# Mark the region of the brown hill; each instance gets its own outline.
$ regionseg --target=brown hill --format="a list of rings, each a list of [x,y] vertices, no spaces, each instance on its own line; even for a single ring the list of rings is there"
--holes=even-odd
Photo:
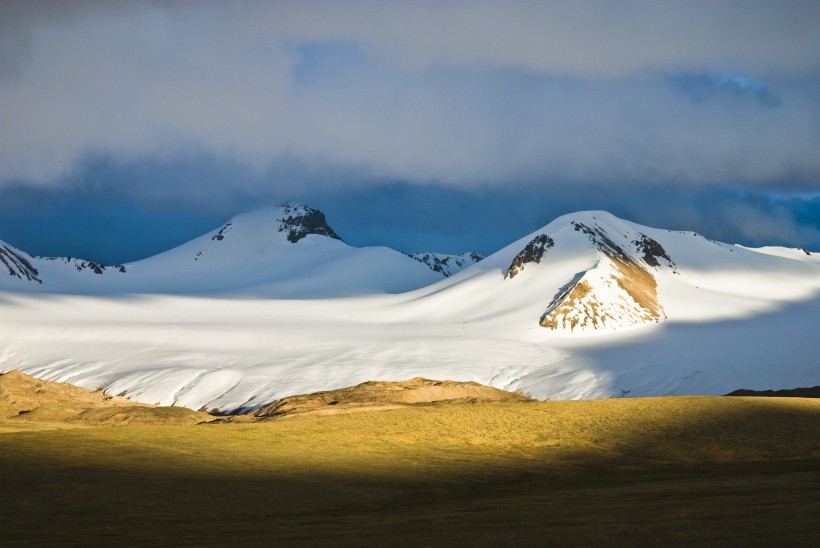
[[[121,397],[113,397],[67,384],[37,379],[16,370],[0,375],[0,419],[11,419],[17,421],[60,422],[101,425],[138,424],[193,424],[214,420],[210,415],[179,407],[157,407],[131,401]]]
[[[253,413],[254,420],[264,420],[296,414],[322,415],[404,407],[437,403],[472,403],[496,401],[513,401],[517,402],[530,401],[528,397],[521,394],[506,391],[473,382],[439,381],[418,377],[410,380],[397,382],[371,381],[354,386],[340,389],[293,396],[277,400]]]

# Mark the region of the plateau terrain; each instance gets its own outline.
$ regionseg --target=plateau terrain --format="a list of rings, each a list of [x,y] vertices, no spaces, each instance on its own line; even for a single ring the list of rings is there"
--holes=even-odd
[[[104,405],[100,395],[11,373],[0,376],[4,414],[0,419],[0,546],[221,546],[238,542],[288,546],[448,546],[465,543],[476,546],[587,545],[674,546],[812,546],[820,530],[820,400],[799,398],[673,397],[535,402],[512,396],[495,401],[454,400],[332,414],[251,417],[245,422],[231,422],[187,411],[189,420],[167,423],[164,408],[142,406],[144,422],[108,422],[109,413],[85,416],[86,420],[32,413],[13,415],[8,405],[29,409],[59,401],[81,407]],[[375,393],[416,394],[408,398],[389,396],[381,401],[409,399],[419,403],[419,386],[433,387],[436,381],[414,381],[406,385],[372,385]],[[107,410],[132,411],[113,398]],[[451,395],[458,395],[458,384],[441,383]],[[362,396],[369,387],[357,387],[346,393]],[[427,390],[428,401],[442,395]],[[479,386],[462,387],[475,395]],[[326,393],[304,399],[328,399]]]

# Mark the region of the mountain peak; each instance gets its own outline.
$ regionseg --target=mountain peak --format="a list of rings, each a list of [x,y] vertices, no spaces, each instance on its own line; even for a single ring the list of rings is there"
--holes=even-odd
[[[283,203],[278,207],[283,211],[280,220],[279,232],[287,232],[287,238],[291,243],[295,243],[306,236],[312,234],[324,236],[343,241],[333,229],[327,224],[324,213],[318,210],[310,207],[302,203],[292,201]]]
[[[557,226],[565,226],[574,223],[581,223],[588,224],[595,223],[608,225],[628,222],[605,210],[583,210],[562,215],[554,219],[548,226],[554,227]]]
[[[592,250],[598,258],[586,270],[579,272],[555,294],[541,318],[540,325],[553,330],[588,330],[609,329],[660,321],[667,317],[658,299],[655,273],[666,267],[676,273],[676,266],[666,249],[656,240],[647,234],[651,230],[620,219],[606,211],[584,211],[560,217],[533,235],[531,240],[515,256],[506,271],[505,278],[510,279],[544,261],[551,262],[554,247]]]
[[[276,206],[261,207],[233,218],[212,235],[212,240],[219,241],[225,239],[236,225],[244,225],[249,227],[255,232],[269,232],[271,228],[283,234],[290,243],[295,243],[309,235],[318,235],[344,241],[327,223],[324,213],[303,203],[289,201]]]

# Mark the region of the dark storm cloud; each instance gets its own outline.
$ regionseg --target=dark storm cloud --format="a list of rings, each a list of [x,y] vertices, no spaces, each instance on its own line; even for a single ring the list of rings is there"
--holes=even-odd
[[[0,1],[0,236],[41,253],[56,254],[57,235],[88,244],[99,225],[108,227],[98,258],[129,260],[174,244],[255,205],[298,198],[323,209],[353,244],[387,243],[406,250],[491,251],[567,212],[599,208],[648,225],[698,230],[714,238],[757,245],[767,242],[819,247],[820,209],[809,195],[820,188],[820,2],[725,1],[425,2],[181,2],[57,1]]]

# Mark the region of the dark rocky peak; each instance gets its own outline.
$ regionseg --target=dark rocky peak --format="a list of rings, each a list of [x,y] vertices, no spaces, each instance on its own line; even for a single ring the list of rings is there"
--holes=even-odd
[[[292,202],[288,202],[280,206],[283,212],[280,221],[279,232],[285,232],[288,241],[295,243],[308,235],[312,234],[324,236],[343,241],[327,223],[324,214],[320,211],[300,203]]]
[[[639,233],[639,238],[632,242],[638,252],[642,254],[642,260],[650,266],[657,267],[662,266],[658,259],[665,259],[669,266],[674,267],[674,263],[660,243],[644,234]]]
[[[298,202],[287,202],[276,207],[263,207],[238,216],[230,220],[217,231],[211,235],[211,240],[219,242],[228,239],[231,232],[238,228],[242,231],[260,234],[267,234],[274,230],[283,233],[289,242],[294,243],[311,234],[324,236],[343,241],[327,223],[324,214],[320,211]]]
[[[39,277],[39,272],[24,255],[4,243],[0,243],[0,261],[8,270],[9,275],[22,279],[42,284],[42,280]]]
[[[505,277],[511,279],[524,269],[525,265],[529,263],[540,263],[547,249],[554,247],[554,241],[548,234],[540,234],[533,238],[514,258],[507,270]]]

